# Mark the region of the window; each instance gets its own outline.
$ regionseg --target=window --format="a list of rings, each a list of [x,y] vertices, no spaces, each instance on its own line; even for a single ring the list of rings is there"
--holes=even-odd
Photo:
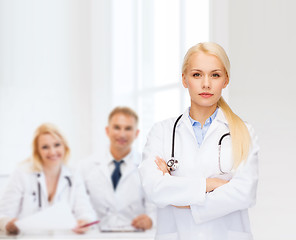
[[[145,143],[147,134],[154,123],[170,117],[174,117],[182,113],[189,104],[189,97],[181,83],[181,69],[183,58],[188,48],[197,43],[209,40],[209,2],[200,0],[146,0],[136,1],[128,0],[126,1],[114,0],[112,8],[113,15],[112,36],[112,60],[113,105],[128,105],[135,109],[139,114],[141,132],[139,142],[139,149],[141,149]]]
[[[101,150],[107,141],[104,130],[108,114],[112,107],[119,105],[127,105],[139,112],[141,133],[137,144],[140,151],[146,140],[146,135],[154,122],[179,115],[189,103],[188,95],[182,86],[180,69],[185,51],[194,44],[209,39],[209,1],[201,0],[113,0],[108,1],[78,1],[74,3],[61,1],[33,1],[20,6],[12,1],[0,1],[0,8],[3,20],[0,25],[0,33],[3,38],[0,44],[0,65],[1,69],[0,84],[0,174],[8,175],[15,167],[17,162],[24,160],[30,155],[30,148],[33,132],[40,123],[47,122],[55,123],[66,136],[71,146],[71,162],[77,162],[96,150]]]
[[[181,82],[181,67],[184,56],[189,47],[199,42],[205,41],[209,41],[209,2],[202,0],[147,0],[135,1],[129,0],[125,1],[115,0],[113,3],[113,24],[112,28],[113,50],[112,61],[113,105],[128,105],[135,109],[139,114],[141,132],[139,142],[139,149],[141,149],[145,143],[147,134],[154,123],[170,117],[175,117],[182,113],[189,104],[189,98]]]

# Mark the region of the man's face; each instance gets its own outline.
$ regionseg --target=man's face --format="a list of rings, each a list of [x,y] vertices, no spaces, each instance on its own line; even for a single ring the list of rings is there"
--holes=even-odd
[[[137,138],[139,131],[137,127],[136,119],[132,116],[127,115],[120,113],[118,113],[113,116],[110,120],[108,125],[106,128],[106,133],[110,140],[110,147],[119,151],[130,151],[133,141]]]

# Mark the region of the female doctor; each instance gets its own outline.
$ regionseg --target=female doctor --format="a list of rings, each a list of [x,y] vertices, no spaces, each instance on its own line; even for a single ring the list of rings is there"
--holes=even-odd
[[[0,201],[0,230],[5,231],[10,234],[16,234],[20,231],[15,224],[15,221],[40,211],[50,206],[55,203],[63,200],[68,202],[77,220],[77,226],[72,230],[77,233],[83,233],[88,229],[81,226],[90,221],[94,220],[95,216],[88,199],[82,180],[65,165],[69,156],[70,150],[66,140],[56,127],[50,124],[43,124],[37,128],[33,141],[32,157],[28,160],[21,163],[21,164],[12,175],[7,187]]]
[[[191,106],[178,118],[169,119],[155,124],[149,134],[143,154],[143,161],[140,167],[140,173],[145,192],[158,207],[158,215],[156,239],[185,240],[248,240],[252,239],[248,214],[248,208],[254,205],[258,178],[258,151],[257,138],[252,127],[240,119],[230,108],[221,96],[221,91],[229,84],[230,68],[229,60],[223,48],[215,43],[208,42],[198,44],[189,49],[184,59],[182,70],[182,82],[184,87],[188,88],[191,100]]]

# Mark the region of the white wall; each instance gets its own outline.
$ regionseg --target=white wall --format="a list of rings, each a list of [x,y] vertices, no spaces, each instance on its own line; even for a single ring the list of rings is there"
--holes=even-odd
[[[91,98],[90,94],[91,84],[90,78],[91,74],[90,39],[90,1],[83,1],[75,0],[71,1],[49,0],[36,1],[32,0],[0,0],[0,7],[0,134],[0,174],[8,174],[15,168],[16,164],[29,156],[31,148],[33,133],[37,126],[44,122],[51,122],[56,124],[64,133],[69,141],[72,152],[72,161],[76,161],[90,153],[91,124],[91,117],[90,108]]]
[[[91,97],[91,102],[89,106],[91,110],[91,119],[90,123],[91,127],[91,136],[88,142],[91,146],[91,151],[103,151],[97,147],[99,146],[104,146],[107,140],[105,132],[105,128],[109,112],[113,105],[112,100],[113,92],[111,78],[111,40],[112,36],[111,31],[111,1],[107,0],[91,0],[91,53],[91,90],[89,94]]]
[[[219,1],[213,0],[213,11],[221,12],[220,4],[227,6],[228,16],[221,14],[213,15],[215,22],[220,22],[218,18],[228,19],[226,25],[216,24],[213,30],[221,35],[214,35],[213,39],[217,41],[228,40],[229,53],[232,66],[229,93],[230,104],[236,113],[253,125],[259,136],[261,149],[260,154],[260,177],[257,204],[251,211],[251,222],[256,240],[296,239],[295,223],[296,209],[296,193],[294,185],[295,179],[294,173],[296,168],[295,147],[296,126],[295,95],[296,83],[294,70],[296,49],[296,34],[295,27],[296,17],[295,12],[296,2],[287,0],[260,1],[256,0],[240,1],[231,0],[227,1]]]

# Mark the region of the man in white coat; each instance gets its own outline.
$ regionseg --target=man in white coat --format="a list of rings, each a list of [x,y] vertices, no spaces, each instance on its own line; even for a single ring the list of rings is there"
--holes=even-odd
[[[139,133],[138,126],[138,116],[132,109],[125,107],[117,107],[110,113],[106,129],[106,133],[110,141],[109,149],[107,148],[105,152],[99,154],[95,154],[86,161],[82,167],[82,172],[87,190],[90,196],[91,201],[101,223],[101,230],[113,230],[142,229],[144,230],[152,228],[155,211],[155,206],[148,202],[145,197],[141,184],[138,172],[138,166],[141,161],[141,155],[132,150],[132,145]]]

